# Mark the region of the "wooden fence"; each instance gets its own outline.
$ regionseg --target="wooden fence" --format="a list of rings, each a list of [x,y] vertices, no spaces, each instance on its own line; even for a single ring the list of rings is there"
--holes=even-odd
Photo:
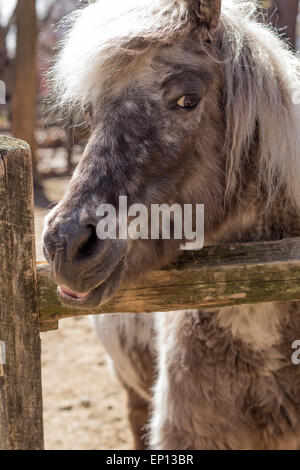
[[[59,319],[81,315],[120,312],[145,313],[155,311],[174,311],[182,309],[211,308],[276,301],[300,301],[300,238],[289,239],[276,242],[237,244],[229,244],[217,247],[209,247],[197,252],[188,252],[175,263],[167,268],[147,274],[136,284],[121,287],[114,299],[101,308],[92,312],[75,311],[60,304],[56,294],[56,288],[48,277],[48,264],[35,262],[34,222],[31,157],[29,147],[23,142],[0,136],[0,449],[43,449],[42,389],[41,382],[40,331],[57,329]]]

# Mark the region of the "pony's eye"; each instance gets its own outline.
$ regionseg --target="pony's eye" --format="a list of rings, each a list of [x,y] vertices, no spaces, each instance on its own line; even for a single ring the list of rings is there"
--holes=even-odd
[[[180,98],[177,102],[177,107],[185,109],[192,109],[196,108],[199,103],[200,99],[198,95],[193,95],[189,94],[191,95],[185,95]]]

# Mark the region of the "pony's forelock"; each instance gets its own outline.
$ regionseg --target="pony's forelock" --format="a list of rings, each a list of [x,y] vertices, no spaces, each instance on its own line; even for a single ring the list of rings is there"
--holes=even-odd
[[[184,0],[97,0],[85,8],[77,10],[63,21],[68,31],[65,39],[61,44],[61,48],[56,64],[50,73],[50,79],[55,99],[61,109],[71,109],[75,107],[87,105],[94,101],[108,72],[112,76],[130,60],[144,53],[153,45],[166,44],[175,39],[176,35],[188,25],[188,11]]]

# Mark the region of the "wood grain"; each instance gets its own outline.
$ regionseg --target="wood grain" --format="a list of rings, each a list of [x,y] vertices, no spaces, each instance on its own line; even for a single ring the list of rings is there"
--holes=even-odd
[[[42,394],[41,387],[41,354],[37,307],[37,285],[34,241],[33,210],[32,167],[30,149],[26,143],[9,138],[0,137],[0,284],[0,340],[5,344],[6,352],[6,363],[2,365],[0,380],[0,449],[11,450],[43,449]]]
[[[147,274],[136,284],[121,287],[113,299],[99,309],[92,311],[83,311],[71,309],[60,304],[56,292],[56,287],[49,278],[48,264],[38,262],[39,298],[40,317],[43,330],[47,330],[47,325],[52,329],[57,326],[56,321],[62,318],[91,314],[125,312],[140,313],[158,311],[174,311],[179,310],[219,308],[236,305],[286,301],[300,301],[300,237],[273,242],[229,244],[213,247],[207,247],[200,251],[187,252],[174,264],[159,271],[154,271]]]

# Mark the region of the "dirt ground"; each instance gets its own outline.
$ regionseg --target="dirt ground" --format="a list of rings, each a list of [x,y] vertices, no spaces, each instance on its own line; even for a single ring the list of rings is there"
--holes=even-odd
[[[44,412],[45,446],[47,450],[83,450],[100,449],[107,450],[132,448],[132,438],[126,418],[126,398],[124,392],[107,367],[105,353],[89,323],[88,318],[61,320],[58,331],[42,333],[42,369]],[[68,182],[68,178],[50,178],[45,181],[46,194],[51,201],[59,200],[64,193]],[[47,210],[36,208],[35,221],[36,225],[37,259],[43,260],[41,238],[43,220]]]

